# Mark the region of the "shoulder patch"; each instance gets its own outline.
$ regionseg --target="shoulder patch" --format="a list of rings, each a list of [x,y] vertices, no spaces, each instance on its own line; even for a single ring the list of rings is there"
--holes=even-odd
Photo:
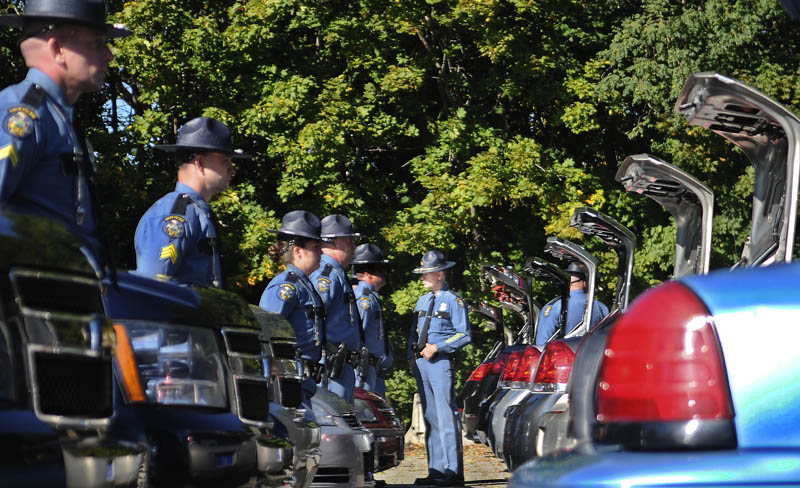
[[[170,212],[171,214],[184,215],[186,214],[186,209],[189,204],[191,200],[188,194],[181,194],[175,201],[172,208]]]
[[[542,313],[544,317],[550,316],[549,315],[552,309],[552,306],[548,306],[547,305]]]
[[[317,283],[317,288],[320,293],[326,293],[328,292],[330,288],[331,280],[325,277],[319,277]]]
[[[284,283],[280,285],[278,292],[279,298],[284,301],[289,300],[294,297],[296,290],[295,286],[290,283]]]
[[[464,308],[465,306],[463,299],[461,297],[457,297],[456,302],[461,308]]]
[[[172,239],[177,239],[183,237],[185,234],[185,225],[186,221],[185,218],[179,215],[171,215],[163,219],[165,220],[162,226],[162,230],[166,235]]]
[[[369,310],[371,307],[371,301],[369,297],[367,296],[363,296],[358,299],[361,307],[364,310]]]
[[[36,113],[29,108],[22,106],[17,106],[9,109],[3,123],[4,130],[11,135],[18,138],[26,138],[33,133],[34,125],[34,121],[37,117]]]

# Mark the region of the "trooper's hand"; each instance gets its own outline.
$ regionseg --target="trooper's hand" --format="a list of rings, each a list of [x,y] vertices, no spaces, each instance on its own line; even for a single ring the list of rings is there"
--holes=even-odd
[[[430,361],[438,351],[436,344],[426,343],[426,345],[420,353],[426,360]]]

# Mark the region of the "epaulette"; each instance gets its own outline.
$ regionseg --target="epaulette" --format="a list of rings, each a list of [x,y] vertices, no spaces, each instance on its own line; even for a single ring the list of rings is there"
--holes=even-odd
[[[40,85],[36,84],[32,84],[25,93],[21,100],[21,103],[28,106],[36,108],[40,107],[44,100],[45,96],[45,92]]]
[[[365,287],[363,288],[362,289],[362,296],[370,296],[371,294],[370,290],[366,287]]]
[[[298,277],[293,271],[289,271],[286,277],[286,281],[293,283],[294,283],[298,282],[299,278]]]
[[[176,200],[170,212],[171,214],[180,215],[185,215],[188,206],[191,200],[188,194],[181,194]]]
[[[321,272],[322,276],[329,277],[329,276],[333,269],[331,264],[330,263],[326,263],[325,267],[322,273]]]

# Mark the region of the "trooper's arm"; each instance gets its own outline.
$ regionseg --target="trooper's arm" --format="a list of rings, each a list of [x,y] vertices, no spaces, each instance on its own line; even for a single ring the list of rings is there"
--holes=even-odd
[[[35,111],[27,107],[5,101],[0,101],[0,111],[4,116],[3,126],[0,132],[0,202],[7,202],[15,194],[20,183],[32,170],[39,157],[40,148],[44,147],[44,136],[39,128],[39,117]]]

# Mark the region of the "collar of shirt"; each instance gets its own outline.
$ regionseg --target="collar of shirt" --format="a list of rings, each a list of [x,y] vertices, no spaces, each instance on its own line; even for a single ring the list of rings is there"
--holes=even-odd
[[[59,106],[63,111],[68,120],[72,120],[73,114],[73,107],[67,103],[66,97],[63,91],[59,85],[43,72],[35,68],[30,68],[26,76],[26,80],[41,87]]]
[[[570,296],[571,298],[577,296],[585,295],[585,290],[574,290],[570,292]]]
[[[320,269],[323,269],[326,264],[330,264],[334,270],[340,271],[343,273],[345,272],[337,260],[332,257],[328,255],[323,253],[321,256],[320,265]]]
[[[292,263],[288,263],[285,270],[293,272],[299,277],[302,278],[306,278],[306,277],[305,273]]]
[[[202,196],[193,189],[187,185],[183,183],[177,182],[175,187],[175,191],[184,194],[188,194],[192,200],[202,208],[208,210],[209,208],[208,204],[202,197]]]
[[[373,286],[368,282],[362,280],[358,282],[360,283],[359,284],[364,287],[367,288],[368,291],[372,293],[375,293],[375,290]]]

